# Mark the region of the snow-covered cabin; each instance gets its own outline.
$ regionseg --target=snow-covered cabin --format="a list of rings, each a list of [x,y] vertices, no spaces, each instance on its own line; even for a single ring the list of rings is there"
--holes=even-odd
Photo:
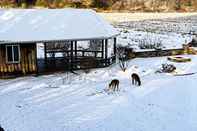
[[[92,10],[86,9],[1,9],[0,12],[0,76],[4,76],[8,74],[29,74],[36,73],[41,71],[64,70],[68,69],[70,70],[87,68],[98,67],[103,67],[108,66],[115,61],[116,47],[116,38],[119,33],[113,26],[108,23],[100,16],[96,12]],[[40,50],[43,51],[43,57],[39,58],[40,54],[39,55]]]

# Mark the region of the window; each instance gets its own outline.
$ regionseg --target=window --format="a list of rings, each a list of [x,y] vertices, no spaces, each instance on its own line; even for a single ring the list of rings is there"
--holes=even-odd
[[[19,45],[6,45],[6,55],[7,63],[19,63],[20,59],[20,50]]]

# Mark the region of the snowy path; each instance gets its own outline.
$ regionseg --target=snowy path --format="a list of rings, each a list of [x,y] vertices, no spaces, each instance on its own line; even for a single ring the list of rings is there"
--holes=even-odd
[[[149,59],[136,59],[131,61],[128,72],[124,73],[120,71],[118,67],[99,69],[88,74],[83,74],[80,76],[72,76],[73,82],[71,83],[61,84],[65,74],[59,74],[36,77],[26,77],[9,80],[0,80],[0,124],[9,131],[93,131],[151,131],[172,131],[176,130],[181,131],[197,131],[197,105],[196,101],[197,97],[196,86],[197,75],[185,76],[175,76],[164,74],[154,74],[155,69],[162,63],[166,62],[166,58],[151,58]],[[106,87],[110,79],[117,77],[120,79],[121,92],[109,95],[105,94],[101,94],[90,96],[90,94],[95,92],[100,91]],[[131,84],[128,78],[130,73],[127,73],[134,71],[133,65],[138,66],[137,71],[144,72],[142,76],[143,80],[143,86],[140,88],[131,87]],[[175,65],[181,69],[188,72],[192,71],[196,71],[197,60],[196,56],[189,56],[192,57],[192,63],[180,64]],[[49,88],[49,85],[57,86],[59,88]]]

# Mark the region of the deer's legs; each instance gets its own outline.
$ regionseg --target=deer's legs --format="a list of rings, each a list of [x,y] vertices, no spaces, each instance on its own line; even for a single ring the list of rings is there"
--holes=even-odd
[[[139,79],[139,84],[137,85],[141,86],[141,81]]]

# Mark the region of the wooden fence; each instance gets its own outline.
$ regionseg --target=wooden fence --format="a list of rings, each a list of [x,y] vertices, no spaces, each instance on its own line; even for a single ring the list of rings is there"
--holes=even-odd
[[[128,59],[137,58],[141,58],[156,57],[166,56],[177,55],[181,55],[187,52],[184,51],[186,50],[184,49],[174,49],[158,50],[151,50],[134,52],[132,49],[126,49],[126,55]]]

